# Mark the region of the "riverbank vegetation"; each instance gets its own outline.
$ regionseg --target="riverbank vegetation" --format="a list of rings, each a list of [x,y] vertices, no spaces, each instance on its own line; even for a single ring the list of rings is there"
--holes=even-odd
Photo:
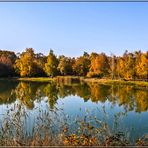
[[[16,81],[33,82],[40,82],[45,83],[45,82],[47,83],[53,81],[51,82],[56,82],[66,84],[81,83],[81,82],[92,83],[104,84],[105,86],[106,84],[113,85],[111,84],[118,85],[129,85],[139,88],[144,88],[148,89],[148,82],[142,81],[133,81],[117,80],[109,79],[108,77],[108,79],[92,78],[83,77],[77,76],[58,76],[53,78],[47,77],[23,77],[1,78],[0,79],[1,83],[3,81],[7,82],[5,81]]]
[[[71,123],[71,118],[65,114],[59,108],[49,111],[47,111],[40,108],[35,109],[37,116],[32,119],[32,114],[26,111],[26,109],[22,105],[17,103],[11,107],[11,112],[7,111],[2,120],[1,119],[0,138],[0,145],[3,146],[43,146],[107,146],[105,147],[112,146],[147,146],[148,144],[147,137],[147,133],[131,142],[129,134],[127,130],[120,130],[120,121],[127,113],[120,112],[115,115],[114,120],[113,126],[109,126],[107,118],[101,119],[96,116],[92,116],[88,110],[86,115],[82,118],[76,117]],[[105,117],[109,116],[108,115],[105,108],[102,106],[102,110]],[[29,122],[32,125],[28,125]]]
[[[76,58],[74,57],[67,57],[63,55],[58,56],[58,57],[54,54],[53,50],[50,50],[49,54],[50,55],[46,56],[41,53],[34,53],[34,50],[31,48],[27,48],[24,52],[20,53],[16,53],[9,51],[0,50],[0,77],[46,77],[65,76],[69,75],[70,76],[81,76],[91,78],[100,78],[120,80],[139,80],[148,81],[148,52],[134,51],[136,52],[130,53],[127,51],[121,56],[112,55],[108,56],[104,53],[94,53],[89,54],[85,52],[82,56]]]

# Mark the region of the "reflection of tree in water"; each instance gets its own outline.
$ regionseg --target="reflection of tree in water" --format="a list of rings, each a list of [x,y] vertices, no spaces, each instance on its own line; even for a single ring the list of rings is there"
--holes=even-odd
[[[80,97],[84,99],[85,102],[89,100],[91,97],[90,91],[90,87],[87,87],[89,86],[85,83],[77,85],[74,87],[75,94]]]
[[[148,92],[145,90],[137,89],[133,86],[125,85],[127,86],[123,85],[112,85],[111,90],[110,101],[113,102],[118,102],[116,103],[120,106],[124,106],[124,108],[128,111],[136,110],[134,111],[138,112],[145,111],[148,109]]]
[[[22,103],[26,105],[29,109],[33,109],[34,105],[34,100],[38,99],[39,98],[38,89],[39,86],[41,86],[37,83],[20,82],[15,91],[16,93],[16,97],[21,100]]]
[[[91,99],[92,102],[96,102],[100,101],[101,102],[105,102],[110,94],[110,86],[106,85],[100,85],[96,83],[90,83],[89,85],[90,89]]]
[[[140,112],[145,111],[148,109],[148,92],[145,90],[137,89],[133,86],[119,85],[102,85],[95,83],[87,83],[67,84],[59,84],[52,82],[47,83],[27,82],[20,82],[19,84],[10,82],[8,83],[2,83],[1,81],[0,86],[0,104],[5,103],[5,104],[13,102],[16,98],[22,101],[22,103],[26,105],[31,110],[34,106],[34,102],[35,100],[39,100],[39,102],[42,98],[47,97],[48,99],[49,104],[51,108],[55,108],[54,107],[59,97],[60,98],[64,98],[67,96],[71,95],[75,95],[80,97],[84,99],[84,101],[88,101],[89,99],[93,102],[105,102],[106,100],[110,101],[113,105],[117,104],[124,107],[126,111],[130,111],[135,110],[136,112]]]
[[[84,99],[84,101],[88,101],[89,100],[91,96],[90,95],[90,89],[86,83],[82,83],[84,84],[76,84],[68,85],[62,84],[58,84],[58,94],[60,98],[63,98],[70,95],[74,95],[75,97],[75,95],[80,97]]]
[[[56,103],[58,99],[58,92],[57,87],[55,83],[48,83],[45,87],[43,91],[44,91],[45,96],[49,97],[48,98],[48,101],[51,108],[53,109],[55,104],[56,104]]]
[[[112,85],[111,90],[110,100],[111,102],[115,102],[120,106],[122,106],[123,105],[125,109],[129,111],[134,109],[135,103],[135,98],[134,94],[135,96],[135,92],[133,88],[134,87],[129,86],[117,85]]]
[[[15,102],[16,98],[15,93],[15,89],[18,83],[17,82],[13,82],[12,80],[12,82],[8,81],[1,81],[0,84],[0,104],[9,104]]]
[[[135,96],[136,106],[136,112],[140,112],[148,110],[148,91],[138,90],[137,90],[135,94],[136,98]]]
[[[74,90],[73,90],[71,85],[58,84],[57,87],[58,91],[58,95],[60,98],[64,98],[69,95],[75,95]]]

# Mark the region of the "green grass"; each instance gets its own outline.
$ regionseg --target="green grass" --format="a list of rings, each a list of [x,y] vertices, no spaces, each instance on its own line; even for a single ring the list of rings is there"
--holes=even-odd
[[[54,78],[44,77],[36,77],[38,78],[35,77],[33,78],[17,78],[17,80],[22,81],[26,81],[39,82],[45,82],[54,81]]]
[[[95,82],[103,84],[115,84],[130,85],[136,86],[139,87],[137,86],[142,87],[148,87],[148,82],[140,81],[130,81],[118,80],[104,79],[92,78],[88,78],[90,79],[85,78],[84,81],[87,82],[93,82],[91,83]]]
[[[25,77],[23,78],[0,78],[1,81],[24,81],[37,82],[48,82],[56,80],[54,79],[56,78],[42,77],[36,77],[28,78],[30,77]]]

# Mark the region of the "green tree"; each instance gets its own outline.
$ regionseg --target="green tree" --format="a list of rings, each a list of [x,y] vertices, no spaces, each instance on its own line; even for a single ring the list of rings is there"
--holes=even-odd
[[[62,76],[63,75],[72,75],[72,63],[71,59],[64,56],[60,57],[59,60],[58,69]]]
[[[59,63],[57,57],[54,55],[53,50],[50,50],[50,52],[48,56],[47,57],[47,63],[45,63],[45,68],[44,69],[47,75],[51,77],[53,77],[57,75],[58,75],[58,69],[57,71],[58,63]]]
[[[39,53],[35,54],[35,57],[34,61],[36,65],[36,75],[39,76],[46,76],[44,69],[44,66],[47,60],[46,55],[45,57],[42,53]]]
[[[81,76],[86,76],[86,75],[89,71],[90,65],[90,61],[89,56],[85,51],[83,55],[83,56],[80,57],[76,59],[74,65],[73,66],[73,70],[76,75]]]

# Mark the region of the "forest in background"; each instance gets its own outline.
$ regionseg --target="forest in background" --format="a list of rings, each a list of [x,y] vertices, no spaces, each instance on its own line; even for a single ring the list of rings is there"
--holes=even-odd
[[[104,53],[97,53],[93,52],[89,55],[86,51],[82,56],[76,58],[72,57],[67,57],[63,55],[57,56],[54,54],[53,50],[50,50],[49,54],[46,56],[41,53],[35,53],[33,48],[26,48],[25,52],[15,54],[15,52],[3,50],[0,50],[0,77],[46,77],[65,76],[69,75],[74,76],[78,76],[104,78],[118,79],[137,80],[143,80],[147,81],[148,79],[148,51],[146,52],[136,51],[132,53],[126,50],[122,56],[118,56],[114,55],[108,56]]]

